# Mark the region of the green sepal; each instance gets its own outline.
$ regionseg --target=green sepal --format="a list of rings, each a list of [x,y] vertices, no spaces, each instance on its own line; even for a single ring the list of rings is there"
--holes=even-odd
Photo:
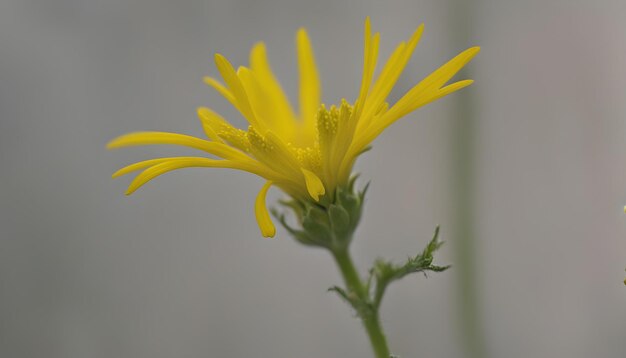
[[[304,230],[309,236],[319,238],[319,240],[325,242],[332,241],[333,236],[330,228],[327,222],[315,220],[312,216],[307,215],[303,217],[302,226]]]
[[[328,215],[330,220],[331,226],[333,231],[340,233],[346,233],[350,228],[350,216],[347,210],[341,206],[333,204],[330,204],[328,211]]]
[[[316,238],[309,236],[307,232],[300,230],[294,228],[289,225],[286,220],[285,215],[280,214],[277,210],[273,209],[271,211],[273,216],[276,217],[283,226],[291,235],[294,239],[302,244],[309,246],[324,246],[322,242],[318,241]]]
[[[345,186],[338,187],[334,193],[329,193],[316,202],[311,200],[293,199],[279,202],[285,207],[289,209],[295,216],[300,228],[296,229],[287,225],[284,215],[273,212],[280,222],[297,241],[307,245],[326,247],[333,251],[342,250],[348,247],[354,233],[360,220],[365,191],[355,191],[355,184],[357,176],[353,176]]]
[[[360,176],[360,174],[356,173],[349,179],[348,184],[348,189],[350,192],[354,192],[354,187],[357,180]]]
[[[290,200],[280,200],[279,203],[284,206],[289,208],[294,211],[295,215],[298,220],[301,220],[306,209],[304,204],[300,201],[298,200],[292,199]],[[301,224],[301,221],[298,222]]]
[[[348,214],[350,218],[352,218],[353,225],[358,223],[360,215],[362,209],[360,204],[361,202],[358,195],[355,195],[353,191],[348,191],[343,188],[338,188],[336,198],[337,205],[345,209]]]

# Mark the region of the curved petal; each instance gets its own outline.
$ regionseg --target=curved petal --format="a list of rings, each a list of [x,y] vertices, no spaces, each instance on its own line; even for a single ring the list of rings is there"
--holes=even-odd
[[[140,173],[131,183],[126,191],[126,195],[129,195],[151,180],[161,175],[174,170],[192,167],[226,168],[233,169],[237,169],[249,171],[246,166],[234,161],[226,160],[218,160],[206,158],[188,157],[178,157],[152,166]]]
[[[271,220],[266,204],[266,196],[269,189],[273,185],[273,181],[267,181],[259,192],[255,201],[255,215],[261,232],[264,237],[274,237],[276,230],[274,225]]]
[[[163,132],[134,132],[117,137],[107,144],[107,149],[113,149],[130,146],[151,145],[179,145],[201,150],[206,152],[226,159],[245,160],[250,158],[243,153],[230,147],[222,143],[212,142],[191,136],[182,134]]]
[[[176,158],[169,157],[165,158],[160,158],[142,161],[127,166],[120,169],[113,174],[112,173],[112,178],[117,178],[135,171],[169,161]],[[191,158],[196,158],[194,157],[188,157]]]
[[[302,172],[304,176],[307,189],[309,194],[315,201],[319,201],[319,198],[325,194],[325,189],[324,185],[321,180],[317,175],[310,171],[306,169],[302,168]]]

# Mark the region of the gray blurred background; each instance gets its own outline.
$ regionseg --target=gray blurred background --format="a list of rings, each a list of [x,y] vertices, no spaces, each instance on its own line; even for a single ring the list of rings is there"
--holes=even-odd
[[[326,103],[355,98],[360,79],[363,18],[371,14],[374,28],[382,33],[381,52],[384,57],[422,21],[427,25],[423,39],[389,101],[394,101],[421,78],[464,48],[478,44],[484,49],[462,75],[476,79],[475,85],[414,113],[387,131],[357,165],[364,179],[372,181],[365,216],[352,250],[362,273],[378,255],[400,261],[424,246],[437,223],[447,243],[436,260],[456,265],[444,274],[410,277],[392,286],[383,304],[383,320],[393,352],[403,357],[623,357],[626,353],[626,288],[622,283],[626,261],[626,122],[626,3],[622,0],[441,1],[275,0],[269,1],[129,0],[0,0],[0,357],[94,358],[245,357],[371,357],[365,334],[350,308],[325,289],[341,281],[328,253],[301,247],[280,230],[275,240],[261,239],[254,219],[253,200],[263,181],[243,172],[191,169],[162,176],[129,198],[122,195],[129,179],[110,180],[110,174],[125,164],[162,155],[192,153],[181,149],[149,147],[110,152],[103,148],[112,137],[132,130],[161,130],[203,135],[194,108],[209,105],[241,126],[243,120],[200,79],[215,72],[212,54],[220,51],[236,64],[247,64],[247,52],[255,41],[266,40],[272,65],[293,101],[297,92],[294,35],[299,26],[307,27],[316,51]],[[270,202],[282,196],[272,191]]]

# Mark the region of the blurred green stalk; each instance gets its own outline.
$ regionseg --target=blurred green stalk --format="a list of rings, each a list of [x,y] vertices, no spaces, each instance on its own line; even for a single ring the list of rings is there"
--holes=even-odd
[[[474,98],[477,88],[472,88],[455,97],[456,102],[454,107],[452,129],[452,170],[453,184],[452,193],[454,213],[454,226],[456,230],[453,241],[455,249],[454,270],[456,277],[456,301],[459,324],[459,331],[463,346],[463,351],[468,358],[488,358],[479,299],[480,283],[476,268],[478,247],[475,232],[475,207],[474,198],[476,171],[476,145],[475,141],[477,120]],[[452,44],[455,50],[477,41],[472,34],[472,25],[478,23],[474,16],[478,1],[450,0],[449,6],[452,29]],[[464,71],[464,78],[475,78],[479,84],[481,80],[468,73],[472,69]]]

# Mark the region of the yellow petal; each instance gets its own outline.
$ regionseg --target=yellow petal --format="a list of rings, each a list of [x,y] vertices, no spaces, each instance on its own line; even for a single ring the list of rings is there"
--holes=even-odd
[[[380,35],[379,33],[374,34],[374,36],[371,35],[371,29],[369,15],[366,19],[364,33],[364,61],[363,66],[362,81],[359,93],[359,96],[356,102],[357,118],[359,117],[368,94],[377,61]]]
[[[306,169],[302,168],[302,172],[304,175],[306,186],[309,194],[315,201],[319,201],[320,196],[325,195],[325,188],[322,182],[318,176],[312,172]]]
[[[411,103],[407,103],[406,107],[399,107],[397,111],[386,113],[383,114],[379,120],[366,131],[359,140],[362,146],[367,146],[363,143],[370,143],[388,127],[397,120],[420,107],[435,101],[447,95],[457,91],[470,85],[475,81],[472,80],[462,80],[444,87],[436,91],[430,91],[429,93],[425,94]]]
[[[197,109],[198,116],[202,124],[204,130],[207,137],[216,142],[223,142],[218,133],[222,130],[222,127],[227,126],[231,126],[223,118],[213,111],[208,108],[201,107]]]
[[[386,127],[398,119],[411,112],[423,105],[450,93],[451,93],[472,83],[470,82],[458,82],[449,86],[441,88],[448,81],[468,63],[472,59],[480,52],[480,47],[472,47],[459,54],[424,79],[410,90],[385,114],[385,118],[381,120],[381,126]]]
[[[189,158],[179,159],[177,158],[152,166],[141,173],[133,180],[126,191],[126,195],[130,195],[142,186],[151,180],[161,175],[174,170],[191,167],[223,167],[226,161],[203,158]]]
[[[368,16],[365,21],[364,36],[364,57],[362,79],[359,95],[355,103],[354,109],[347,120],[343,119],[339,121],[337,132],[337,138],[333,147],[333,158],[331,168],[326,170],[326,172],[332,171],[332,175],[326,174],[325,180],[333,187],[336,179],[341,182],[347,180],[352,166],[353,160],[345,157],[359,129],[366,126],[371,120],[371,118],[364,118],[362,114],[365,105],[373,106],[369,97],[371,84],[377,62],[380,36],[377,32],[372,37],[370,19]],[[400,55],[403,50],[404,44],[400,44],[396,51],[397,54],[392,54],[388,62],[387,69],[383,69],[383,74],[389,72],[389,63],[394,63],[394,58]],[[341,168],[347,168],[348,174],[341,174],[347,170]]]
[[[266,196],[269,189],[273,183],[272,181],[267,181],[262,188],[258,194],[255,203],[255,215],[261,232],[264,237],[274,237],[276,231],[275,227],[272,222],[266,205]]]
[[[212,87],[233,105],[237,110],[241,111],[237,102],[233,94],[222,84],[217,80],[211,77],[206,76],[202,79],[206,84]]]
[[[280,128],[280,126],[276,125],[276,119],[278,119],[275,113],[273,103],[268,95],[263,83],[260,82],[254,72],[248,68],[244,67],[240,67],[237,71],[237,75],[248,96],[249,102],[258,122],[262,123],[264,128]]]
[[[264,43],[260,42],[253,47],[250,53],[250,64],[251,68],[259,82],[263,85],[263,89],[268,99],[270,109],[273,111],[275,126],[271,129],[289,137],[293,136],[295,130],[294,113],[288,99],[270,67]]]
[[[114,139],[106,145],[108,149],[113,149],[130,146],[149,145],[179,145],[201,150],[214,155],[227,159],[237,159],[241,160],[250,159],[246,155],[222,143],[212,142],[191,136],[182,134],[163,132],[136,132],[123,135]]]
[[[363,114],[363,119],[367,123],[379,107],[386,99],[396,83],[403,71],[419,41],[423,32],[424,26],[422,23],[415,31],[404,47],[399,51],[394,53],[385,66],[375,84],[371,94],[371,98],[368,98]]]
[[[152,166],[142,172],[132,181],[127,190],[126,195],[130,195],[139,188],[151,180],[161,175],[171,171],[184,168],[195,167],[222,168],[235,169],[247,171],[256,174],[260,174],[257,167],[249,163],[227,160],[218,160],[206,158],[190,157],[176,157]]]
[[[364,44],[363,63],[362,80],[358,98],[356,102],[361,104],[368,90],[371,80],[371,78],[369,82],[367,79],[369,73],[369,69],[371,60],[371,48],[372,44],[371,27],[370,18],[371,17],[367,16],[365,21],[364,30]]]
[[[297,49],[299,70],[300,84],[299,100],[300,102],[300,116],[304,124],[307,131],[315,131],[315,116],[320,105],[321,99],[321,90],[319,77],[315,62],[313,51],[309,38],[305,29],[301,28],[297,34]]]
[[[474,80],[462,80],[443,87],[437,91],[435,95],[427,101],[421,104],[422,106],[439,99],[447,95],[457,91],[470,85],[473,84]]]
[[[111,178],[116,178],[130,173],[134,171],[138,170],[159,164],[174,159],[174,158],[169,157],[167,158],[160,158],[149,160],[138,162],[127,166],[120,169],[113,174]]]
[[[256,128],[250,126],[247,133],[252,155],[259,161],[271,169],[288,177],[295,178],[300,178],[300,164],[297,159],[292,153],[284,142],[276,135],[270,131],[266,132],[263,136]]]
[[[338,123],[338,128],[330,162],[333,169],[332,170],[336,172],[340,166],[345,154],[353,140],[354,136],[355,123],[351,120],[353,117],[353,108],[344,99],[339,109],[337,121]]]
[[[234,97],[237,104],[237,107],[250,124],[260,127],[255,115],[250,105],[248,96],[233,67],[227,59],[220,54],[215,54],[215,62],[218,69],[230,91]]]
[[[457,82],[445,87],[440,88],[459,71],[480,51],[480,47],[473,47],[464,51],[445,64],[428,76],[404,95],[394,106],[385,113],[368,128],[360,133],[359,137],[355,142],[349,154],[352,155],[359,152],[370,143],[388,127],[400,118],[420,107],[453,92],[470,85],[473,81],[467,80]]]
[[[401,58],[407,44],[403,42],[396,47],[383,67],[379,75],[366,99],[361,105],[363,109],[360,115],[358,128],[363,128],[368,126],[371,119],[371,117],[375,109],[384,99],[381,94],[383,85],[387,84],[390,73],[397,67],[397,63]]]

